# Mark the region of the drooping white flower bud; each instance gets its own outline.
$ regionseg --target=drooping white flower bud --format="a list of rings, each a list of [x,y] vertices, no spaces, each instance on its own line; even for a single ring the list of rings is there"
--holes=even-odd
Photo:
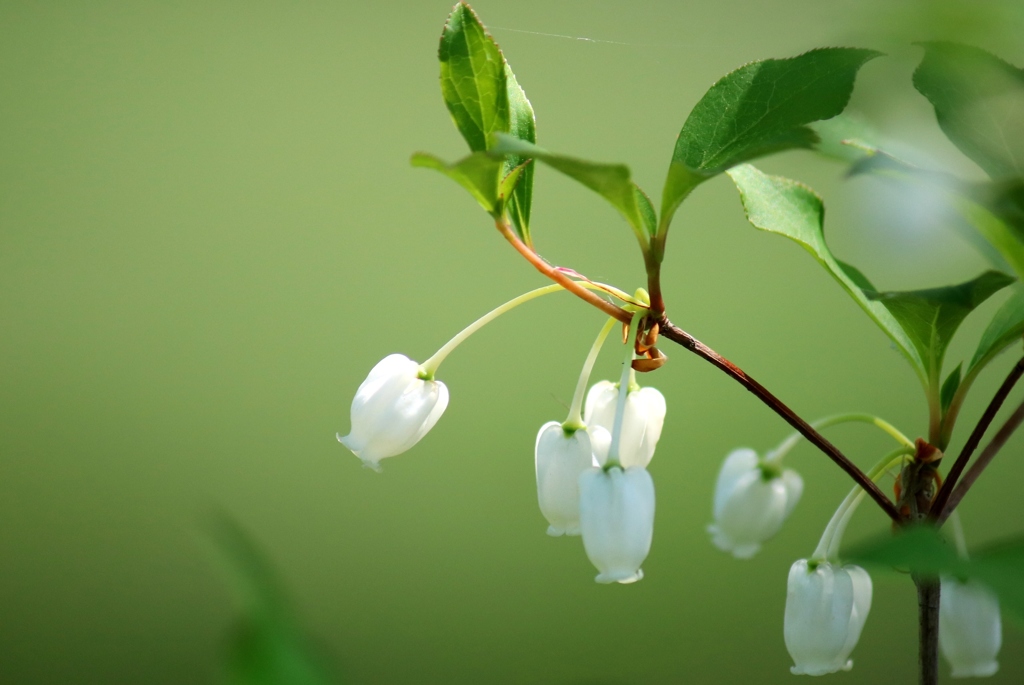
[[[628,393],[623,418],[619,447],[619,461],[625,469],[634,466],[646,467],[650,463],[662,431],[666,413],[666,403],[663,395],[656,388],[644,387]],[[600,426],[612,433],[619,390],[615,383],[605,380],[594,384],[588,392],[585,403],[584,420],[588,426]]]
[[[655,503],[654,485],[649,473],[642,467],[619,468],[614,466],[606,471],[600,468],[589,468],[579,476],[580,498],[580,522],[585,550],[589,559],[599,571],[596,581],[600,583],[630,583],[641,579],[644,575],[640,567],[649,552],[652,540]]]
[[[939,641],[942,654],[952,667],[952,678],[987,677],[997,673],[999,666],[997,659],[1002,640],[1001,622],[998,598],[988,588],[972,579],[962,582],[954,578],[942,577],[940,590]]]
[[[807,560],[798,560],[790,569],[784,621],[784,635],[786,647],[795,663],[790,672],[795,674],[822,675],[852,668],[850,654],[856,645],[869,612],[872,598],[872,583],[867,571],[857,566],[851,565],[836,567],[826,561],[812,567]]]
[[[593,466],[598,467],[604,466],[607,461],[610,449],[612,437],[610,431],[600,426],[589,426],[588,431],[590,437],[593,453]]]
[[[550,524],[547,533],[553,536],[580,534],[579,507],[579,479],[582,472],[592,467],[594,459],[591,438],[586,428],[579,429],[568,435],[560,422],[554,421],[545,424],[538,433],[535,448],[535,462],[539,504],[541,511]]]
[[[715,546],[739,559],[749,559],[759,551],[763,542],[776,534],[799,500],[803,489],[803,480],[794,470],[781,470],[775,465],[762,461],[753,449],[741,448],[731,452],[724,461],[717,479],[713,506],[714,522],[707,527]]]
[[[359,457],[365,465],[379,472],[381,459],[397,455],[411,448],[435,425],[447,406],[449,398],[448,390],[442,381],[420,379],[420,365],[402,354],[391,354],[378,363],[359,387],[351,405],[351,433],[337,439]]]

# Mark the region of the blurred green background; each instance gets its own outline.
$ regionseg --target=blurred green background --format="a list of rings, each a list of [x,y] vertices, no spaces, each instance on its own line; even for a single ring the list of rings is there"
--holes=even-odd
[[[440,372],[453,397],[443,420],[417,447],[372,474],[334,440],[347,431],[350,398],[373,364],[391,351],[423,359],[478,314],[544,281],[505,244],[470,198],[441,176],[408,167],[409,154],[421,148],[454,160],[465,150],[440,100],[435,46],[450,3],[41,2],[5,1],[0,14],[0,683],[212,683],[220,677],[226,632],[238,609],[211,559],[204,526],[211,511],[226,511],[251,533],[280,570],[299,617],[353,684],[413,683],[578,684],[792,682],[781,628],[789,563],[808,554],[850,483],[828,460],[803,444],[788,460],[806,478],[806,495],[784,530],[753,561],[739,562],[714,550],[706,534],[714,476],[726,452],[740,445],[766,450],[788,434],[787,426],[738,386],[697,358],[669,345],[670,364],[644,380],[667,395],[668,421],[651,469],[659,496],[654,545],[639,585],[599,587],[578,539],[549,539],[535,500],[532,447],[538,426],[564,415],[580,365],[603,317],[567,295],[552,295],[507,315],[463,345]],[[676,135],[690,108],[718,77],[745,62],[832,44],[858,44],[892,53],[864,67],[853,102],[886,136],[915,145],[918,156],[966,175],[981,175],[940,135],[927,102],[909,87],[919,38],[960,37],[1024,65],[1020,10],[988,2],[674,2],[481,0],[474,5],[497,39],[536,109],[541,145],[593,159],[629,162],[640,185],[657,196]],[[883,336],[801,249],[746,224],[734,189],[725,177],[700,188],[677,217],[665,266],[665,289],[671,318],[752,373],[808,419],[842,410],[876,412],[914,436],[924,431],[925,407],[915,377]],[[940,285],[974,276],[986,263],[926,205],[870,179],[844,182],[840,165],[791,152],[759,166],[806,181],[826,196],[832,249],[887,289]],[[538,172],[533,230],[539,251],[552,261],[630,290],[644,283],[631,231],[603,201],[543,166]],[[915,601],[909,578],[876,575],[874,608],[844,683],[915,681]],[[1017,436],[961,508],[972,545],[1020,531],[1021,436]],[[829,436],[864,467],[889,445],[865,426],[832,428]],[[1013,360],[1008,354],[987,371],[968,402],[954,449]],[[1008,625],[996,684],[1024,681],[1022,632]],[[998,296],[967,322],[949,358],[969,353]],[[848,543],[885,529],[884,517],[866,505],[851,526]],[[599,378],[616,374],[617,354],[599,360]]]

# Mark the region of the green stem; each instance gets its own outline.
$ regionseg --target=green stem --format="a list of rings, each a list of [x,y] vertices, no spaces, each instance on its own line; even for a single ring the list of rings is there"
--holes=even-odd
[[[953,535],[954,543],[959,556],[964,559],[968,559],[968,553],[965,536],[961,520],[958,511],[952,511],[948,520],[951,526]]]
[[[420,366],[420,378],[427,380],[432,380],[437,370],[446,357],[457,347],[475,332],[496,318],[524,303],[547,294],[558,292],[565,289],[561,284],[552,284],[525,293],[507,302],[492,310],[475,321],[458,333]],[[583,282],[575,282],[580,286],[589,290],[601,290],[607,288],[602,284]]]
[[[842,423],[853,422],[861,422],[874,425],[891,436],[900,444],[907,447],[913,447],[914,443],[901,432],[889,423],[879,417],[865,413],[850,413],[825,417],[810,424],[817,430]],[[800,440],[803,436],[798,432],[794,432],[775,448],[766,455],[765,460],[768,464],[776,465],[780,464],[782,459]]]
[[[626,352],[619,384],[619,393],[614,421],[610,448],[607,460],[604,466],[605,470],[615,467],[622,467],[619,458],[619,447],[621,431],[624,415],[625,406],[629,390],[629,381],[632,370],[632,362],[634,355],[634,342],[639,322],[644,314],[640,312],[635,312],[632,317],[626,342]]]
[[[849,521],[866,494],[865,490],[857,484],[850,492],[842,502],[829,522],[811,558],[822,562],[836,558],[841,540]],[[887,455],[870,470],[867,475],[871,481],[876,482],[891,469],[907,461],[914,453],[914,447],[902,446]]]
[[[563,429],[567,431],[575,431],[584,427],[581,411],[585,393],[591,373],[599,353],[606,339],[613,328],[618,322],[615,318],[609,318],[607,322],[603,325],[588,354],[578,380],[572,402],[567,419],[562,425]]]

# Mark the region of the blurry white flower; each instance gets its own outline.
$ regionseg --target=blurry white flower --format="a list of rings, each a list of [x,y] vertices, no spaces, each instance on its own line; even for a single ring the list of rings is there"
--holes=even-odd
[[[377,364],[359,387],[351,405],[351,433],[337,439],[359,457],[365,465],[379,472],[381,459],[397,455],[411,448],[433,427],[447,406],[449,397],[447,387],[439,381],[420,379],[420,365],[401,354],[391,354]]]
[[[554,421],[545,424],[538,433],[535,448],[535,461],[539,506],[550,525],[547,531],[552,536],[580,534],[579,509],[579,477],[584,470],[592,467],[594,459],[590,436],[586,428],[576,430],[571,435],[567,435],[560,422]]]
[[[952,677],[986,677],[995,674],[999,667],[997,657],[1002,643],[1001,622],[998,599],[988,588],[974,580],[960,581],[954,578],[942,577],[941,581],[939,642],[942,654],[952,667]]]
[[[870,577],[864,569],[853,565],[834,567],[825,560],[812,569],[807,560],[798,560],[790,569],[784,621],[784,635],[786,647],[795,663],[790,672],[795,674],[822,675],[852,668],[850,654],[856,645],[869,612],[872,598],[872,585]]]
[[[579,476],[580,498],[580,522],[585,550],[589,559],[600,572],[595,580],[600,583],[630,583],[641,579],[644,575],[640,567],[649,552],[652,540],[655,502],[654,484],[648,472],[642,467],[621,468],[613,467],[606,471],[600,468],[589,468]]]
[[[662,394],[653,387],[644,387],[628,393],[624,411],[619,447],[619,461],[625,469],[634,466],[646,467],[650,463],[662,431],[666,412],[666,403]],[[599,426],[611,433],[613,429],[619,390],[616,384],[609,381],[600,381],[591,387],[585,400],[584,421],[590,427]]]
[[[773,465],[763,463],[753,449],[741,448],[731,452],[724,461],[716,482],[713,510],[715,521],[707,527],[715,546],[739,559],[751,558],[761,549],[761,543],[776,534],[799,500],[803,489],[803,481],[795,471],[788,469],[781,471]]]

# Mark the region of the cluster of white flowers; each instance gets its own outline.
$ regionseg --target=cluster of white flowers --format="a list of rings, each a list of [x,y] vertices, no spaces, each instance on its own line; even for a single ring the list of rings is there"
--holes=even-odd
[[[590,387],[584,404],[581,397],[598,350],[613,322],[604,328],[586,363],[568,420],[543,424],[536,437],[535,459],[538,502],[551,536],[582,536],[585,552],[598,571],[597,583],[632,583],[644,577],[641,566],[651,549],[655,506],[654,484],[648,470],[664,425],[667,404],[658,389],[637,386],[627,365],[620,382],[601,381]],[[851,658],[871,608],[872,581],[865,569],[836,561],[842,533],[865,492],[855,487],[832,518],[812,558],[797,560],[790,568],[784,620],[784,642],[794,662],[793,674],[822,675],[852,668]],[[379,471],[381,460],[409,450],[434,426],[448,405],[447,387],[432,377],[438,362],[420,364],[398,353],[380,360],[360,386],[351,405],[351,433],[337,438],[369,467]],[[713,522],[707,527],[715,546],[739,559],[749,559],[779,530],[800,499],[804,482],[794,470],[781,468],[781,459],[799,436],[794,436],[764,457],[748,447],[734,450],[725,458],[714,489]],[[1000,607],[994,594],[974,580],[941,579],[940,646],[954,677],[984,677],[996,673],[1001,639]],[[897,460],[877,466],[870,476],[876,479],[907,457],[900,451]]]

